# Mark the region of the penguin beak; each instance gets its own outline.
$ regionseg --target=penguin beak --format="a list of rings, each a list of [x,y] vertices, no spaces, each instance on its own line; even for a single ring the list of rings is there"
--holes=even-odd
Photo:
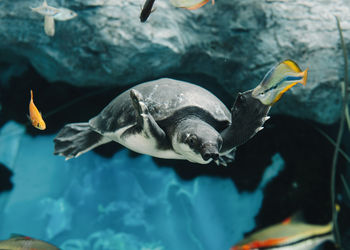
[[[202,157],[204,161],[208,161],[209,159],[213,159],[214,161],[218,159],[219,157],[219,151],[217,145],[210,143],[204,143],[201,148],[201,152],[200,152]]]

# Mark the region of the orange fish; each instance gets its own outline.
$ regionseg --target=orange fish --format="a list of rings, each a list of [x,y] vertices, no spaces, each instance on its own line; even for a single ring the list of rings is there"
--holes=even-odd
[[[176,7],[184,8],[190,10],[195,10],[203,6],[209,2],[211,0],[170,0],[171,4],[175,6]],[[215,3],[215,0],[212,0],[212,5],[216,4]]]
[[[31,122],[34,127],[41,130],[45,130],[46,129],[46,125],[43,119],[41,114],[38,110],[33,101],[33,94],[32,90],[30,90],[31,98],[29,105],[29,114],[30,114],[28,118],[29,118]]]
[[[205,0],[193,6],[189,7],[185,7],[186,9],[191,10],[195,10],[203,6],[209,2],[209,0]],[[215,0],[212,0],[212,5],[216,4],[215,3]]]

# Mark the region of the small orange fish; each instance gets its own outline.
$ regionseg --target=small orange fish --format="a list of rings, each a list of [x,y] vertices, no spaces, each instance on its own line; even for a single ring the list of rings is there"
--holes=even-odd
[[[30,114],[28,118],[29,118],[31,122],[34,127],[41,130],[45,130],[46,129],[46,125],[43,119],[41,114],[38,110],[33,101],[33,94],[32,90],[30,90],[31,98],[29,105],[29,114]]]
[[[195,10],[203,6],[209,2],[211,0],[170,0],[171,4],[175,6],[175,7],[184,8],[190,10]],[[215,0],[212,0],[212,5],[214,5],[215,4]]]
[[[191,10],[195,10],[203,6],[209,2],[209,0],[205,0],[193,6],[189,7],[185,7],[186,9]],[[216,4],[215,3],[215,0],[212,0],[212,5]]]

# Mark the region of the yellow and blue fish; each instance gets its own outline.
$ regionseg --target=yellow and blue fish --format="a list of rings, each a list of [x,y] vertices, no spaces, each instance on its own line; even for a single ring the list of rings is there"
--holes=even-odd
[[[298,65],[294,61],[290,60],[285,60],[274,67],[267,73],[260,84],[253,90],[252,95],[266,105],[272,105],[278,101],[282,96],[288,90],[298,83],[299,83],[305,86],[307,81],[308,69],[302,71]]]
[[[331,222],[326,225],[320,225],[308,224],[304,222],[296,217],[291,217],[280,223],[271,226],[256,232],[241,241],[231,248],[231,250],[266,250],[270,249],[287,250],[313,250],[328,240],[334,242],[332,230],[333,227]]]

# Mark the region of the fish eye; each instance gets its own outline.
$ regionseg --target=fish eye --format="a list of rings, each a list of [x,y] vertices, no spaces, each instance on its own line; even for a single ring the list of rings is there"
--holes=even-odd
[[[37,122],[37,127],[40,128],[41,127],[39,122],[38,124]]]
[[[266,95],[265,94],[264,92],[260,92],[262,93],[258,93],[260,94],[258,95],[262,97]]]

